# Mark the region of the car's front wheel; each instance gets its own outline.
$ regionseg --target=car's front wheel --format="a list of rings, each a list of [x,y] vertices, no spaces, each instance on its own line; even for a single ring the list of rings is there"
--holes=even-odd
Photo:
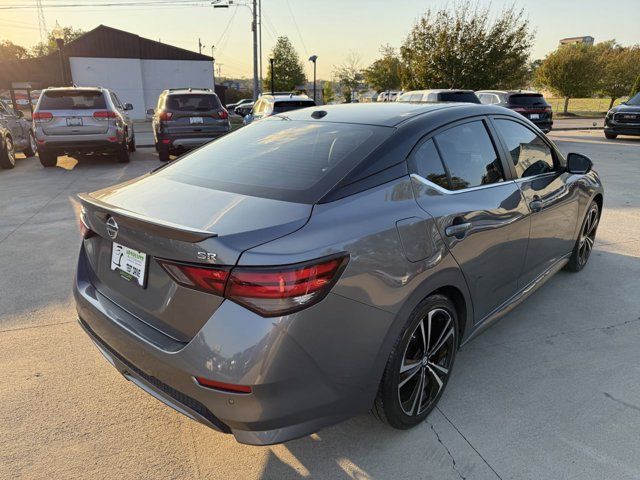
[[[30,158],[36,155],[37,151],[37,144],[33,132],[29,132],[29,142],[28,146],[24,151],[25,157]]]
[[[4,145],[0,144],[0,167],[6,169],[10,169],[15,167],[15,152],[13,143],[11,137],[6,137],[4,140]],[[1,137],[0,141],[2,141]]]
[[[458,346],[458,322],[455,306],[445,295],[435,294],[426,298],[414,309],[392,351],[388,360],[372,412],[381,420],[398,429],[408,429],[422,422],[435,406],[446,386],[453,366]]]
[[[606,139],[615,139],[617,138],[617,134],[605,132],[605,135]]]
[[[577,272],[583,269],[586,265],[590,257],[594,244],[600,217],[599,205],[596,201],[592,201],[583,222],[580,233],[569,261],[565,268],[567,271]]]
[[[136,145],[135,134],[136,133],[132,134],[131,140],[129,141],[128,148],[129,152],[135,152],[136,150]]]
[[[117,152],[117,159],[118,163],[129,163],[130,161],[130,152],[128,143],[126,140],[126,136],[125,138],[119,152]]]

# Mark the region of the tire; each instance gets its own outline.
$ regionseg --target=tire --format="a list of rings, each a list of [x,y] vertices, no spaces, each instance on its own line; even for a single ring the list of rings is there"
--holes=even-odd
[[[24,155],[28,158],[34,157],[36,155],[37,151],[37,145],[34,134],[30,130],[29,135],[29,143],[27,149],[24,150]]]
[[[136,150],[136,145],[135,134],[133,134],[131,139],[128,145],[128,151],[131,152],[135,152]]]
[[[57,155],[40,151],[42,152],[38,152],[39,160],[43,167],[55,167],[57,164]]]
[[[580,232],[569,261],[564,268],[569,271],[574,272],[579,272],[585,267],[590,257],[594,244],[600,217],[599,207],[597,201],[592,201],[588,209],[581,226]]]
[[[607,140],[608,139],[615,139],[617,138],[617,134],[605,132],[604,134]]]
[[[3,144],[0,144],[0,166],[4,169],[10,169],[14,168],[16,163],[14,146],[11,137],[5,137]]]
[[[453,366],[458,346],[458,321],[454,304],[445,295],[435,294],[426,298],[413,310],[389,356],[373,408],[374,415],[384,422],[397,429],[409,429],[421,423],[436,405],[446,386]],[[425,342],[429,348],[424,348]],[[423,327],[425,334],[423,338]]]
[[[158,150],[159,160],[162,162],[168,162],[170,159],[170,155],[168,146],[161,144],[158,145]]]
[[[125,139],[122,145],[120,150],[117,154],[117,159],[118,163],[129,163],[130,161],[130,152],[128,144],[125,137]]]

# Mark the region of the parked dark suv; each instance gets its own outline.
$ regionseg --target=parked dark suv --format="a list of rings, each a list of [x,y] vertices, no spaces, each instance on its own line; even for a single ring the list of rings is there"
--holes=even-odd
[[[551,131],[553,124],[553,118],[552,107],[545,100],[542,94],[536,92],[516,91],[507,91],[488,90],[476,92],[482,104],[489,104],[506,107],[521,114],[532,122],[545,133]]]
[[[179,154],[191,149],[202,145],[229,132],[230,128],[229,116],[227,111],[222,105],[219,98],[211,89],[201,88],[180,88],[166,90],[160,95],[156,110],[151,109],[148,113],[153,115],[153,133],[160,161],[168,161],[171,154]]]
[[[0,100],[0,167],[7,169],[15,167],[15,153],[20,151],[24,153],[26,157],[33,157],[36,153],[36,143],[30,122],[24,119],[22,112],[15,110]]]
[[[640,92],[627,101],[610,109],[606,115],[604,127],[604,134],[607,139],[614,139],[619,135],[640,135]]]

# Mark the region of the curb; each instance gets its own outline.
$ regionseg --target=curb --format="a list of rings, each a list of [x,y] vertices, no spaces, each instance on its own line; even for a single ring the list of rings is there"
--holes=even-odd
[[[562,127],[560,128],[552,128],[551,132],[556,131],[570,131],[589,130],[602,130],[605,128],[603,127]]]

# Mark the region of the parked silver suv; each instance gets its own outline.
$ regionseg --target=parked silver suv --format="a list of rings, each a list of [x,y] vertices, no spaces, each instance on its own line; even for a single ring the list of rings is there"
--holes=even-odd
[[[135,136],[132,120],[126,112],[134,108],[130,103],[122,104],[115,92],[99,87],[58,87],[43,89],[33,115],[35,133],[40,160],[43,166],[48,167],[55,166],[59,155],[106,154],[114,154],[119,162],[124,163],[129,162],[129,153],[135,151]]]

